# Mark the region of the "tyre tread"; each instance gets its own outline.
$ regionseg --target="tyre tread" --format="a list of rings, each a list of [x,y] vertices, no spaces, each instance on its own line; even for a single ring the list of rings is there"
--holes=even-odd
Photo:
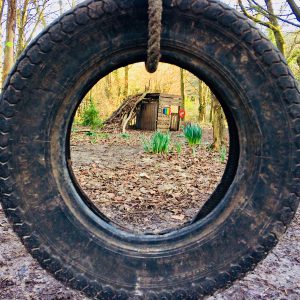
[[[6,216],[28,250],[39,262],[45,269],[52,273],[54,277],[72,288],[77,289],[94,299],[117,299],[121,300],[130,298],[132,294],[125,290],[116,290],[110,286],[103,286],[91,279],[85,274],[78,274],[62,260],[51,254],[51,249],[45,249],[30,224],[22,220],[23,212],[19,207],[19,199],[13,196],[13,186],[10,181],[10,168],[9,163],[11,155],[9,148],[10,140],[7,135],[11,130],[10,123],[16,112],[15,108],[21,99],[18,94],[24,87],[36,68],[40,66],[44,55],[52,50],[53,46],[63,41],[64,37],[75,31],[77,27],[83,26],[94,19],[98,19],[134,6],[134,1],[130,0],[120,1],[111,0],[95,1],[91,0],[80,4],[72,11],[65,14],[37,37],[29,46],[18,60],[5,81],[0,106],[0,124],[1,168],[0,187],[4,196],[1,200]],[[300,96],[299,87],[289,69],[285,60],[278,50],[269,43],[264,35],[258,31],[257,27],[243,15],[224,4],[214,0],[198,0],[178,1],[164,0],[165,9],[171,7],[183,13],[190,12],[197,17],[201,16],[206,19],[217,22],[220,26],[225,27],[242,41],[246,42],[260,61],[269,71],[282,89],[283,99],[289,108],[288,113],[291,120],[291,127],[299,135],[299,121],[300,115],[299,100]],[[202,279],[191,288],[176,289],[172,291],[150,292],[149,299],[198,299],[204,296],[213,294],[217,289],[224,288],[237,279],[242,277],[256,266],[273,248],[277,244],[279,236],[284,232],[294,216],[299,203],[300,192],[294,191],[282,204],[282,208],[273,224],[274,232],[266,233],[259,239],[259,243],[251,255],[246,256],[242,260],[231,265],[230,270],[220,272],[213,278]],[[294,152],[300,153],[300,143],[295,139],[293,143]],[[294,173],[294,185],[299,177],[299,167]],[[300,165],[300,155],[295,155],[295,165]]]

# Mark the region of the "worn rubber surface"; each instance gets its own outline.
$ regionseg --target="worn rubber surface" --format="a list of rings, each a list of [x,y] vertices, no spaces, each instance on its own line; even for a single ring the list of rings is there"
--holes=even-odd
[[[202,219],[180,230],[159,236],[138,236],[118,230],[103,220],[90,209],[68,169],[68,133],[74,112],[83,96],[96,81],[114,69],[146,58],[147,32],[147,0],[104,0],[84,2],[55,22],[34,41],[21,56],[7,79],[1,98],[0,115],[0,140],[1,202],[8,218],[28,250],[39,263],[59,280],[95,299],[199,299],[229,285],[254,267],[274,247],[293,217],[299,203],[300,183],[300,99],[299,88],[282,56],[264,36],[244,17],[227,6],[214,0],[164,0],[162,44],[162,60],[187,69],[207,82],[221,101],[228,117],[233,119],[238,132],[239,160],[231,184],[216,207]]]

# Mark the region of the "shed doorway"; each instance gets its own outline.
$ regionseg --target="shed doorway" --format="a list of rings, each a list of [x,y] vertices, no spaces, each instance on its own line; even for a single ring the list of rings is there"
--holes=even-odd
[[[158,105],[157,101],[153,102],[142,102],[139,108],[139,112],[137,115],[137,127],[141,129],[141,130],[154,131],[156,130],[157,126]]]

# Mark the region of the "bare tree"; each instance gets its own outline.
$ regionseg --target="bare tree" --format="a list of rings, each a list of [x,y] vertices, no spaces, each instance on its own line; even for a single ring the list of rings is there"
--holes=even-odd
[[[206,102],[204,87],[204,82],[198,79],[198,104],[199,102],[198,109],[198,122],[204,122],[205,120]]]
[[[246,16],[253,21],[259,24],[268,28],[273,32],[276,42],[278,49],[285,55],[285,43],[281,28],[278,21],[278,18],[283,19],[280,17],[275,15],[272,0],[264,0],[266,7],[264,7],[254,0],[247,0],[248,7],[245,6],[242,0],[238,0],[238,3],[241,9],[245,16]],[[266,20],[262,20],[259,16],[262,15],[264,16]],[[298,26],[296,23],[292,25]],[[290,23],[290,21],[286,20],[285,21]]]
[[[4,53],[3,73],[2,76],[2,82],[3,84],[9,72],[13,65],[14,61],[14,43],[15,39],[16,19],[16,0],[9,0],[8,3],[7,26],[6,24],[6,35]]]
[[[221,105],[214,94],[212,94],[213,114],[213,123],[212,121],[213,127],[213,144],[211,145],[212,149],[217,150],[215,151],[220,151],[222,146],[225,145],[225,133],[226,125],[225,127],[226,120],[225,115],[221,106]]]
[[[2,26],[1,27],[2,23],[2,20],[4,8],[5,1],[3,0],[1,0],[0,3],[0,42],[1,40],[0,45],[0,63],[1,61],[0,66],[0,79],[2,82],[2,73],[3,65],[2,67],[3,55],[3,48],[2,41],[3,37]],[[3,85],[1,84],[0,84],[1,87]]]
[[[25,1],[21,1],[20,5],[17,9],[17,20],[18,34],[17,47],[17,51],[16,49],[17,56],[19,56],[23,50],[26,44],[25,37],[25,33],[26,25],[28,17],[28,8],[29,0],[23,0]]]
[[[129,83],[129,66],[125,66],[124,71],[124,90],[123,94],[124,98],[127,98],[128,96],[129,89],[128,91]]]
[[[185,88],[184,73],[184,69],[180,68],[180,88],[181,92],[182,104],[182,108],[185,109],[186,109],[185,96]]]
[[[268,13],[266,17],[267,17],[271,25],[272,25],[270,29],[273,31],[277,47],[281,52],[284,56],[285,54],[285,41],[277,18],[274,12],[274,10],[272,0],[265,0],[265,1],[267,8]]]

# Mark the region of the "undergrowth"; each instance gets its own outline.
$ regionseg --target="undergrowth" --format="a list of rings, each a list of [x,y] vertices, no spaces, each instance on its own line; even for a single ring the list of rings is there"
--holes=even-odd
[[[220,159],[222,163],[224,163],[226,159],[227,155],[227,150],[225,145],[222,145],[221,149],[220,150]]]
[[[90,126],[94,128],[101,127],[102,127],[102,122],[99,117],[99,112],[94,103],[92,99],[91,99],[88,107],[83,111],[82,120],[82,125],[86,126]]]
[[[187,124],[183,129],[183,131],[184,135],[187,140],[190,147],[192,148],[193,154],[195,157],[195,150],[197,146],[201,144],[202,138],[202,131],[201,127],[197,124]]]
[[[143,143],[143,147],[145,151],[145,152],[150,153],[158,154],[163,153],[168,153],[169,151],[170,139],[170,134],[168,133],[165,134],[161,132],[155,132],[150,139],[151,140],[144,140]]]

